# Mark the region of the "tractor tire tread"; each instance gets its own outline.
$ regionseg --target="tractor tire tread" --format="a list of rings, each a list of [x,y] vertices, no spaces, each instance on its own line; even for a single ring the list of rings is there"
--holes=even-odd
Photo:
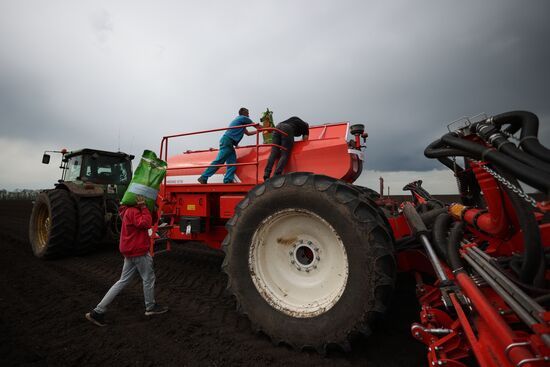
[[[354,321],[354,325],[345,330],[334,330],[331,334],[313,342],[306,342],[284,335],[273,334],[256,320],[250,319],[255,331],[262,332],[268,336],[275,345],[286,344],[297,350],[311,349],[315,350],[321,354],[325,354],[329,345],[337,345],[344,351],[349,349],[351,339],[361,334],[369,335],[374,325],[385,312],[393,293],[396,275],[396,266],[393,254],[393,235],[386,218],[373,201],[369,199],[359,190],[349,183],[326,176],[300,172],[296,172],[281,176],[277,176],[255,187],[248,194],[236,207],[234,215],[226,224],[227,235],[222,244],[222,249],[225,254],[222,266],[223,271],[227,277],[226,293],[231,295],[235,298],[238,312],[244,315],[248,315],[249,311],[243,303],[240,286],[235,284],[234,273],[231,262],[233,246],[238,246],[235,241],[240,221],[244,213],[255,205],[255,201],[267,194],[276,192],[284,187],[298,187],[323,193],[332,197],[350,213],[356,226],[365,229],[365,234],[369,241],[367,258],[372,262],[373,288],[365,291],[373,293],[368,296],[369,304],[362,305],[363,309],[360,316]]]
[[[70,251],[74,241],[76,229],[76,207],[75,202],[68,191],[61,189],[53,189],[41,193],[37,198],[32,210],[29,229],[29,237],[35,256],[46,259],[52,259],[67,255]],[[39,207],[46,204],[51,223],[50,224],[49,237],[44,251],[40,252],[36,249],[37,233],[37,223],[36,223]]]
[[[77,209],[78,221],[76,235],[73,250],[76,255],[84,255],[89,253],[96,248],[98,244],[104,236],[105,229],[104,216],[104,212],[102,208],[101,203],[97,198],[79,198],[77,205]]]

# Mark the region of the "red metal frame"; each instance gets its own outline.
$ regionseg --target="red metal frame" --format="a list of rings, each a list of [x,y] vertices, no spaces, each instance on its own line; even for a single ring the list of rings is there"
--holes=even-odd
[[[259,164],[259,157],[258,150],[260,145],[259,140],[260,133],[264,131],[276,131],[286,136],[289,135],[281,130],[274,128],[263,128],[256,124],[252,124],[242,125],[208,130],[186,133],[164,136],[161,142],[160,151],[160,159],[168,160],[168,140],[172,138],[196,135],[215,132],[252,127],[256,128],[256,144],[251,147],[256,147],[256,161],[252,162],[228,164],[214,165],[195,165],[191,168],[225,167],[228,166],[241,166],[256,165],[257,168]],[[277,147],[286,151],[286,148],[276,144],[262,144],[266,146]],[[258,170],[256,170],[256,183],[259,183]],[[165,176],[163,188],[166,189],[166,178]],[[168,166],[167,170],[174,169],[169,167]],[[190,153],[193,151],[187,151]]]
[[[225,223],[233,212],[238,198],[242,198],[255,186],[260,183],[259,173],[266,161],[272,147],[286,148],[275,144],[260,144],[259,137],[263,131],[276,131],[287,136],[284,131],[274,128],[262,128],[257,123],[164,136],[160,145],[160,158],[168,162],[167,174],[160,188],[157,203],[160,211],[165,217],[171,218],[169,225],[165,228],[167,240],[167,249],[171,248],[171,241],[177,240],[186,241],[190,240],[204,242],[210,247],[219,249],[226,233]],[[324,174],[350,181],[354,180],[362,169],[362,164],[355,154],[350,154],[347,137],[349,130],[349,123],[336,123],[310,127],[310,137],[307,142],[297,141],[293,148],[293,153],[287,164],[287,169],[294,171],[310,171],[325,170]],[[252,127],[256,129],[256,144],[236,147],[238,162],[233,164],[209,165],[218,149],[190,151],[170,157],[168,155],[169,140],[176,138],[243,128]],[[200,233],[187,233],[180,228],[178,218],[182,216],[184,202],[194,195],[206,195],[206,200],[210,203],[203,212],[196,211],[194,216],[203,218],[205,231]],[[193,175],[200,174],[205,167],[221,167],[236,166],[243,175],[240,183],[225,184],[217,183],[200,184],[194,182]],[[319,152],[327,154],[324,160],[333,160],[327,165],[319,165]],[[160,240],[155,228],[150,252],[154,254],[154,242]],[[191,178],[191,182],[181,182],[173,177]],[[185,215],[193,216],[188,210]],[[246,168],[254,166],[252,171]]]
[[[465,358],[473,354],[480,366],[543,366],[549,363],[542,358],[550,355],[550,350],[543,342],[541,336],[550,332],[550,311],[541,315],[546,323],[532,326],[532,330],[522,327],[518,318],[491,287],[478,284],[468,273],[460,272],[456,275],[443,263],[443,270],[453,286],[427,281],[434,278],[433,268],[424,251],[413,249],[397,253],[397,260],[400,271],[412,272],[416,277],[418,299],[421,307],[420,323],[412,325],[411,331],[414,337],[428,346],[428,361],[431,365],[466,366]],[[237,184],[167,184],[166,178],[160,190],[158,202],[160,211],[171,221],[163,230],[170,248],[170,240],[192,240],[205,242],[211,247],[219,249],[226,234],[224,224],[232,216],[235,205],[259,182],[260,156],[259,132],[276,128],[261,129],[256,123],[233,128],[256,127],[256,145],[242,147],[255,154],[247,155],[245,160],[232,165],[241,167],[252,166],[256,168],[255,179]],[[501,189],[499,182],[484,169],[485,162],[471,162],[470,168],[479,183],[487,208],[468,208],[461,205],[450,205],[449,212],[458,221],[464,221],[467,225],[467,237],[471,243],[465,247],[484,247],[486,253],[497,257],[523,251],[523,240],[515,213],[509,199]],[[182,216],[205,218],[205,232],[184,234],[175,219]],[[388,219],[396,239],[408,237],[412,232],[403,214]],[[167,136],[162,139],[160,150],[160,159],[168,159],[168,139],[227,130],[232,128],[215,129]],[[550,224],[540,224],[543,246],[550,248]],[[171,167],[169,162],[168,171],[187,170],[210,167],[204,164]],[[537,205],[541,211],[550,211],[550,203],[544,202]],[[347,170],[340,178],[352,182],[354,178]],[[155,226],[152,244],[162,236],[158,234],[159,228]],[[326,126],[319,133],[320,140],[324,137],[327,130]],[[188,151],[189,154],[211,153],[211,151]],[[550,272],[547,277],[550,281]]]
[[[225,167],[230,166],[243,166],[256,165],[256,185],[259,181],[258,172],[259,159],[258,149],[260,145],[259,140],[259,136],[262,131],[276,131],[286,136],[285,132],[275,128],[261,128],[257,123],[237,126],[206,130],[201,131],[164,136],[161,141],[159,158],[167,161],[168,155],[168,143],[170,139],[215,132],[252,127],[256,128],[256,144],[254,145],[256,153],[256,158],[254,162],[250,162],[216,165],[196,165],[187,168]],[[225,234],[224,225],[212,225],[209,220],[206,224],[206,234],[202,235],[190,234],[182,234],[181,230],[174,221],[175,215],[172,214],[170,223],[166,229],[163,237],[166,243],[166,250],[171,250],[171,240],[189,240],[204,241],[214,248],[220,248]],[[238,184],[226,185],[210,184],[208,185],[194,184],[178,190],[186,195],[186,200],[190,200],[193,196],[200,195],[206,203],[211,201],[208,196],[212,192],[237,193],[241,194],[249,191],[255,185],[245,184]],[[164,182],[160,189],[157,201],[159,213],[166,214],[166,210],[170,211],[180,209],[176,203],[172,203],[167,197],[167,187],[166,183],[167,177],[165,177]],[[204,206],[203,210],[190,213],[191,210],[177,212],[178,215],[188,215],[205,217],[210,215],[209,206]],[[151,238],[151,244],[150,251],[153,256],[155,252],[155,243],[162,238],[158,232],[158,222],[153,227],[153,235]],[[267,146],[273,146],[286,150],[284,147],[274,144],[263,144]],[[175,168],[168,167],[167,172]],[[227,214],[222,216],[227,219]]]
[[[411,330],[413,336],[428,346],[428,361],[430,365],[467,366],[460,361],[471,350],[480,366],[548,366],[550,359],[550,349],[542,340],[541,335],[550,333],[550,312],[545,312],[541,317],[548,322],[532,326],[533,333],[520,326],[521,322],[500,296],[487,286],[480,286],[466,273],[462,272],[455,276],[443,262],[445,273],[456,287],[448,290],[452,308],[445,308],[441,302],[443,295],[437,284],[425,284],[423,274],[434,275],[424,252],[419,250],[408,250],[398,254],[398,264],[401,271],[413,271],[416,275],[418,299],[421,306],[421,324],[414,324]],[[523,240],[515,214],[508,197],[502,190],[497,180],[483,169],[485,162],[471,162],[471,168],[483,193],[486,208],[470,208],[457,204],[449,206],[449,212],[456,220],[465,222],[471,238],[471,244],[465,247],[476,247],[480,244],[487,244],[484,252],[493,256],[504,256],[523,251]],[[402,215],[389,221],[397,239],[408,236],[410,231]],[[543,247],[550,248],[550,224],[539,224]],[[435,329],[448,328],[450,332],[441,338],[424,331]],[[466,297],[470,305],[469,310],[465,309],[458,297]],[[538,205],[539,210],[548,211],[548,203],[544,202]],[[550,281],[550,273],[546,272],[546,279]],[[452,320],[451,327],[448,320]]]

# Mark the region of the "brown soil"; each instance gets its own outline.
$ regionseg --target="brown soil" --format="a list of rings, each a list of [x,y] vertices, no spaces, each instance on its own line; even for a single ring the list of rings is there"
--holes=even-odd
[[[27,240],[28,222],[32,204],[27,201],[0,201],[0,365],[7,366],[289,366],[416,366],[425,365],[425,348],[413,340],[409,332],[410,325],[418,316],[418,307],[414,294],[414,285],[408,277],[400,276],[393,306],[372,337],[356,340],[351,353],[332,351],[326,356],[305,352],[297,352],[282,346],[273,346],[266,336],[254,333],[247,319],[236,312],[234,300],[224,295],[226,280],[220,270],[223,255],[199,245],[180,245],[171,252],[160,254],[155,258],[157,280],[156,297],[158,302],[171,308],[169,313],[150,318],[145,317],[140,283],[137,279],[111,305],[108,315],[109,326],[100,328],[85,320],[84,314],[94,306],[120,275],[122,260],[116,249],[106,248],[86,257],[73,257],[52,261],[44,261],[34,257]]]

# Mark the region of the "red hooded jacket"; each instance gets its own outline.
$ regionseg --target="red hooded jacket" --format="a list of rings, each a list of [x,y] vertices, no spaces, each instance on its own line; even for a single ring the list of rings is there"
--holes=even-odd
[[[136,257],[145,255],[149,251],[150,245],[150,237],[148,231],[152,226],[152,217],[151,213],[147,207],[121,206],[119,208],[119,213],[122,219],[122,224],[119,247],[121,253],[126,257]]]

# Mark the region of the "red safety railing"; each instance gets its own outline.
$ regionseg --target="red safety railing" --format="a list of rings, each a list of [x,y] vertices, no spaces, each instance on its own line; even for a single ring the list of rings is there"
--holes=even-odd
[[[192,165],[185,167],[176,167],[174,168],[168,167],[167,171],[173,170],[215,167],[243,166],[254,165],[256,166],[256,185],[259,181],[259,147],[264,146],[277,147],[283,150],[288,150],[284,147],[276,144],[260,144],[259,139],[260,133],[264,131],[276,131],[285,136],[289,135],[282,130],[275,128],[262,128],[259,124],[251,124],[229,127],[186,133],[164,136],[162,139],[160,149],[160,159],[167,161],[168,155],[168,143],[169,139],[194,135],[197,135],[234,129],[238,129],[250,127],[254,127],[256,130],[255,134],[256,136],[256,144],[239,147],[236,149],[255,147],[256,157],[255,161],[246,163],[240,163],[213,165]],[[200,151],[191,151],[189,150],[185,153],[202,152]],[[166,189],[166,182],[167,178],[165,175],[164,182],[164,186]],[[210,151],[217,151],[220,149],[213,149]]]
[[[196,135],[241,128],[254,127],[256,130],[256,144],[239,147],[236,149],[255,147],[256,157],[255,161],[248,163],[240,163],[216,165],[192,165],[185,167],[174,167],[176,168],[167,167],[167,171],[172,170],[214,167],[256,165],[256,184],[259,180],[258,172],[259,162],[259,146],[266,146],[277,147],[284,150],[288,150],[282,146],[275,144],[259,144],[259,134],[264,131],[276,131],[283,135],[288,136],[285,132],[275,128],[263,128],[256,124],[249,124],[237,126],[215,129],[164,136],[161,143],[159,157],[163,160],[167,161],[168,155],[168,143],[170,139],[187,136]],[[172,250],[170,241],[166,235],[166,233],[161,236],[159,233],[159,221],[153,224],[153,234],[150,239],[150,253],[152,257],[156,253]],[[166,188],[166,182],[167,178],[165,175],[164,183],[158,196],[158,212],[161,213],[165,204]],[[165,250],[155,251],[155,245],[157,242],[166,244]],[[172,217],[170,224],[164,227],[161,231],[170,231],[174,225]],[[202,152],[205,151],[193,151],[189,150],[184,153]],[[212,149],[209,151],[217,151],[220,149]]]

